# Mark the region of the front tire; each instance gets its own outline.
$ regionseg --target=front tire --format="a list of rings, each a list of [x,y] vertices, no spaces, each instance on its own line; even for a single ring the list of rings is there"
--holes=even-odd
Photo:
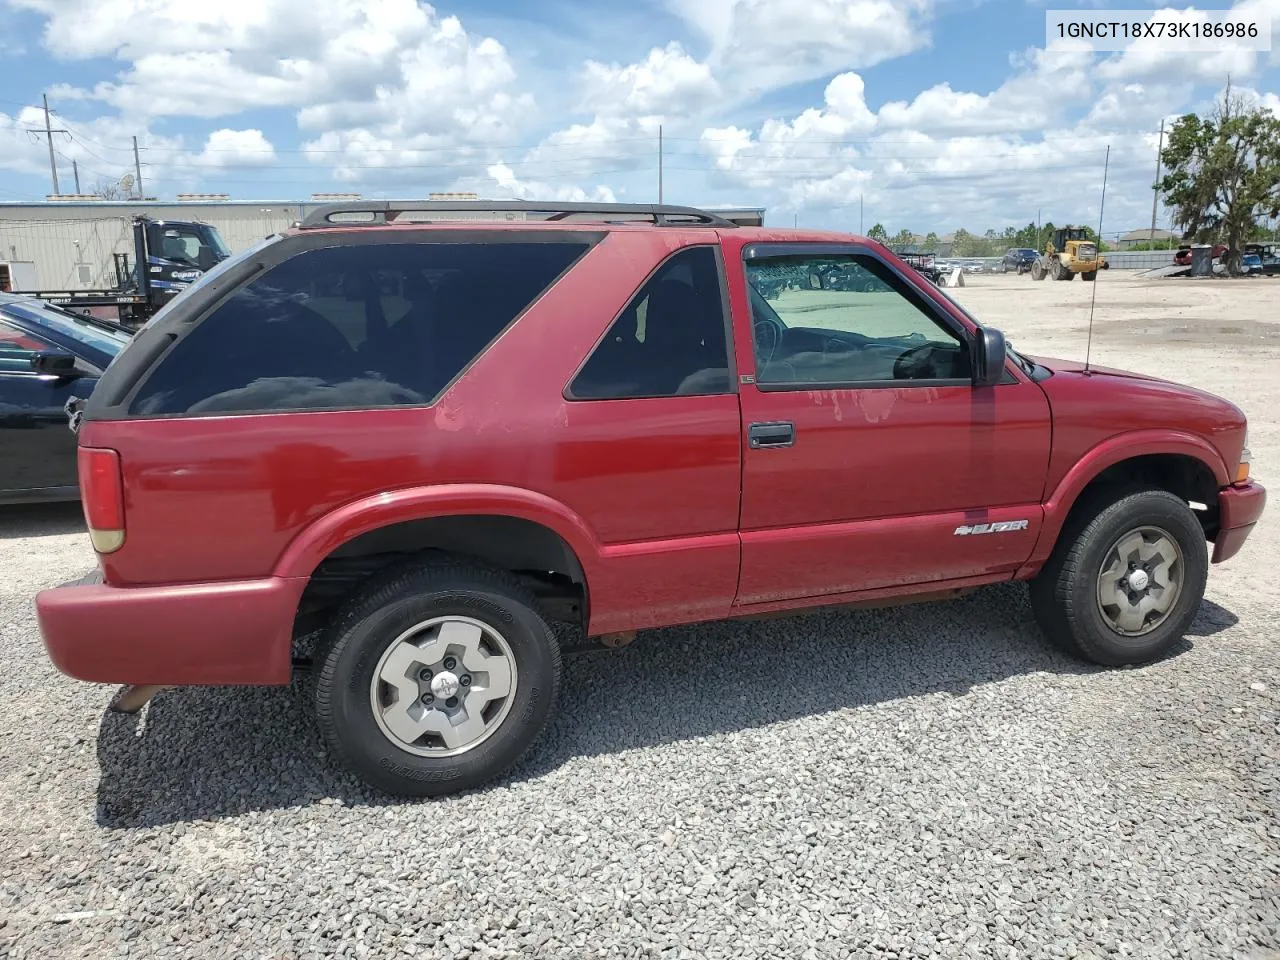
[[[1106,666],[1137,665],[1163,656],[1185,633],[1202,601],[1209,566],[1204,531],[1186,502],[1163,490],[1138,490],[1113,501],[1064,530],[1044,570],[1031,582],[1031,599],[1034,616],[1046,636],[1068,654]]]
[[[502,572],[456,563],[410,565],[375,579],[338,613],[315,657],[314,707],[318,724],[330,755],[379,791],[401,796],[437,796],[474,788],[500,776],[529,749],[554,712],[561,676],[560,652],[555,637],[520,583]]]
[[[1080,274],[1083,281],[1092,282],[1096,279],[1096,271],[1085,271]]]

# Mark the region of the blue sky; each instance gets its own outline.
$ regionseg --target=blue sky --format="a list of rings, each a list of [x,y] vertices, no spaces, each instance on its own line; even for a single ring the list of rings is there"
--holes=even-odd
[[[84,189],[132,170],[131,136],[138,136],[148,195],[219,191],[245,199],[295,199],[339,189],[377,198],[458,189],[492,196],[653,201],[657,193],[658,126],[664,133],[665,199],[672,202],[766,206],[771,221],[857,229],[859,197],[865,198],[866,222],[922,232],[996,228],[1043,218],[1078,221],[1096,217],[1105,147],[1111,146],[1107,233],[1149,224],[1156,135],[1162,119],[1205,108],[1227,81],[1280,112],[1280,55],[1236,50],[1206,54],[1153,49],[1100,53],[1045,44],[1045,4],[1022,0],[638,0],[619,6],[562,0],[533,4],[488,0],[428,5],[409,0],[230,0],[203,6],[140,0],[0,0],[8,25],[0,49],[0,200],[41,198],[52,189],[38,106],[43,92],[69,135],[54,136],[63,191],[70,192],[75,159]],[[1234,6],[1259,19],[1280,17],[1280,0],[1243,0]]]

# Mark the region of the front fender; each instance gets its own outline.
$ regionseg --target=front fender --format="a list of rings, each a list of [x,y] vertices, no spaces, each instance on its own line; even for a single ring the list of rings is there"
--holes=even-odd
[[[1084,489],[1104,470],[1121,462],[1143,456],[1159,454],[1185,455],[1199,460],[1211,471],[1219,488],[1230,484],[1228,470],[1219,453],[1210,443],[1196,435],[1174,430],[1143,430],[1116,435],[1101,442],[1089,450],[1075,463],[1045,500],[1043,525],[1033,553],[1021,573],[1026,573],[1040,566],[1050,555],[1071,509]]]
[[[557,533],[576,554],[586,576],[589,581],[600,557],[600,544],[584,520],[566,506],[543,494],[519,487],[478,484],[447,484],[392,490],[356,500],[330,512],[301,531],[281,554],[272,573],[280,577],[310,577],[323,559],[339,546],[365,533],[397,523],[431,517],[474,515],[509,516],[541,524]]]

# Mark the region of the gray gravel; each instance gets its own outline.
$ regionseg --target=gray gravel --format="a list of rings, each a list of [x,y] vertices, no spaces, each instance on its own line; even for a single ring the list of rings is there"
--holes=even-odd
[[[112,689],[70,682],[52,670],[40,647],[30,600],[36,589],[80,576],[93,562],[74,507],[0,511],[0,695],[10,714],[0,738],[0,955],[15,958],[146,957],[713,957],[1183,957],[1276,960],[1280,955],[1280,624],[1275,604],[1280,522],[1261,528],[1243,556],[1211,572],[1209,595],[1187,641],[1166,661],[1137,670],[1097,671],[1053,654],[1036,635],[1021,587],[995,588],[949,604],[652,632],[624,651],[569,660],[562,713],[544,741],[516,773],[489,790],[430,803],[385,802],[326,766],[315,734],[290,689],[173,691],[158,697],[141,721],[104,714]],[[1273,433],[1254,436],[1256,463],[1280,464]]]

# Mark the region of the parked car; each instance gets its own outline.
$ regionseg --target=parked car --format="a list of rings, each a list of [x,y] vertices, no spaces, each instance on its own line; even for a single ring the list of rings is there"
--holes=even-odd
[[[120,325],[81,316],[31,297],[0,292],[0,503],[8,504],[33,501],[75,500],[78,496],[75,435],[68,429],[68,416],[64,408],[69,401],[88,397],[103,371],[131,337]]]
[[[1174,264],[1181,266],[1190,266],[1192,262],[1192,248],[1189,246],[1183,246],[1178,248],[1174,256]],[[1212,248],[1211,255],[1211,260],[1216,262],[1227,252],[1228,248],[1225,244],[1217,244]]]
[[[1000,272],[1005,273],[1013,271],[1019,274],[1030,269],[1031,264],[1038,258],[1038,252],[1032,248],[1010,248],[1005,253],[1000,263]]]
[[[1210,564],[1236,555],[1263,511],[1266,493],[1251,477],[1244,414],[1227,400],[1144,375],[1024,355],[880,244],[844,233],[740,226],[708,212],[661,205],[351,201],[317,208],[298,225],[222,263],[169,305],[123,349],[79,413],[79,480],[102,581],[46,589],[35,598],[44,645],[57,669],[83,680],[125,684],[113,708],[134,711],[162,685],[287,684],[300,669],[326,748],[374,788],[402,795],[437,795],[478,786],[507,770],[547,726],[561,691],[561,653],[552,621],[611,648],[628,643],[636,630],[831,605],[952,597],[986,584],[1029,580],[1033,616],[1048,638],[1074,657],[1113,667],[1151,661],[1179,641],[1199,608]],[[835,290],[803,281],[772,302],[759,293],[776,277],[819,277],[831,264],[866,281]]]
[[[1267,275],[1272,275],[1280,273],[1280,250],[1275,243],[1249,243],[1244,246],[1244,256],[1258,256],[1261,272]]]

